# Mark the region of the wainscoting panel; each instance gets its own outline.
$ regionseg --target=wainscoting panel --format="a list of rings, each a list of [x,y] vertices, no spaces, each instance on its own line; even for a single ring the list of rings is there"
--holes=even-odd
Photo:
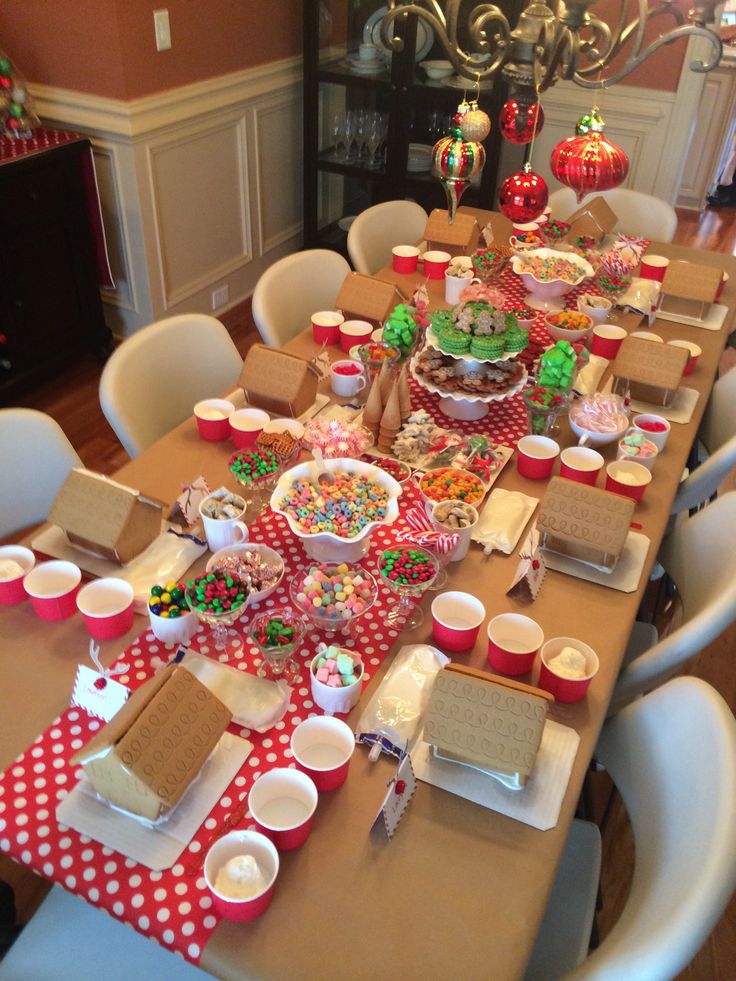
[[[262,272],[275,260],[299,248],[302,240],[302,195],[301,58],[293,58],[126,102],[40,85],[30,85],[39,113],[47,124],[88,135],[94,147],[103,213],[117,290],[103,292],[107,321],[115,334],[123,337],[152,321],[184,311],[221,312],[249,296]],[[215,309],[212,293],[226,288],[227,300]]]

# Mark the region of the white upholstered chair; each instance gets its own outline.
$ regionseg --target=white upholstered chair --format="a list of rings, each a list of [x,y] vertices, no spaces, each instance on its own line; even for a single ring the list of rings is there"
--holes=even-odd
[[[722,480],[736,464],[736,368],[733,368],[715,382],[699,431],[699,439],[709,454],[703,463],[693,470],[680,485],[672,509],[673,515],[697,507],[710,499],[716,492]]]
[[[151,979],[158,981],[208,981],[212,976],[129,927],[58,886],[54,886],[0,963],[0,981],[125,981]]]
[[[394,245],[413,244],[423,237],[428,217],[427,213],[418,203],[407,200],[393,200],[381,203],[366,209],[355,218],[348,232],[347,246],[351,262],[356,271],[371,275],[390,263]]]
[[[683,606],[683,622],[679,627],[652,645],[642,647],[636,627],[632,634],[623,667],[616,682],[609,711],[612,715],[643,693],[655,688],[671,677],[691,658],[719,636],[736,618],[736,550],[733,546],[731,530],[736,526],[736,491],[721,496],[706,508],[680,521],[665,539],[660,549],[659,560],[676,584]],[[654,632],[650,625],[643,625],[649,628],[649,639]]]
[[[348,261],[337,252],[323,249],[313,249],[292,254],[276,262],[266,270],[258,280],[253,294],[252,307],[253,317],[264,344],[275,347],[281,347],[310,324],[311,313],[333,309],[341,285],[351,270]]]
[[[135,457],[191,414],[194,404],[204,398],[217,397],[237,382],[243,361],[227,330],[219,320],[205,314],[183,314],[164,319],[143,328],[125,340],[108,359],[100,378],[99,393],[100,403],[105,416],[129,455]]]
[[[601,196],[605,198],[618,218],[616,230],[629,235],[637,235],[660,242],[671,242],[677,229],[677,216],[673,207],[667,202],[651,195],[625,188],[617,188],[603,192],[595,192],[583,198],[583,204],[594,197]],[[579,207],[574,191],[564,186],[549,195],[549,204],[553,218],[564,220]]]
[[[621,916],[598,948],[585,957],[596,893],[590,886],[595,872],[596,848],[575,848],[586,836],[595,841],[598,829],[584,822],[574,822],[525,981],[671,981],[690,962],[723,914],[736,885],[736,823],[733,819],[733,802],[736,798],[736,721],[721,695],[699,678],[676,678],[629,706],[605,724],[595,752],[619,790],[632,824],[635,848],[635,865],[632,886]]]
[[[45,520],[56,494],[71,470],[82,465],[80,458],[56,421],[42,412],[25,408],[0,409],[0,489],[0,539]]]

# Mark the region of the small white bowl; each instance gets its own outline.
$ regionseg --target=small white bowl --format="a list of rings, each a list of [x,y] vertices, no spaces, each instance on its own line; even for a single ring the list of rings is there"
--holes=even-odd
[[[596,297],[596,301],[601,305],[593,306],[585,302],[586,293],[577,299],[578,311],[592,319],[594,325],[604,323],[613,305],[610,299],[603,297]]]
[[[449,77],[454,73],[454,69],[450,61],[438,59],[433,60],[427,60],[420,62],[420,67],[423,68],[429,78],[433,80],[440,80]]]
[[[215,552],[207,563],[206,570],[209,573],[227,556],[248,551],[259,553],[264,561],[274,564],[280,564],[281,571],[276,583],[262,591],[252,591],[248,598],[248,605],[260,602],[269,597],[276,589],[283,579],[285,568],[283,557],[276,551],[265,544],[249,542],[244,542],[224,547]]]

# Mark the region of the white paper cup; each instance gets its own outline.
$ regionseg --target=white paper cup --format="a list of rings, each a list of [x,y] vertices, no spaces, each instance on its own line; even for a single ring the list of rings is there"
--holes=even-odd
[[[367,382],[361,363],[353,360],[341,360],[331,364],[331,387],[334,394],[341,397],[354,397],[366,386]]]
[[[151,631],[157,639],[167,645],[175,645],[188,644],[199,628],[199,621],[194,613],[188,612],[175,618],[167,617],[162,617],[151,610],[149,605],[148,611]]]
[[[658,447],[659,452],[662,452],[669,436],[671,429],[669,421],[663,417],[655,414],[638,414],[632,421],[632,427],[636,430],[641,432]]]
[[[437,530],[458,536],[458,544],[450,554],[450,561],[454,562],[463,560],[467,554],[473,531],[479,519],[478,510],[471,505],[456,501],[442,501],[432,504],[428,501],[428,507],[430,519]],[[455,505],[462,504],[463,509],[467,510],[472,520],[471,524],[465,528],[454,528],[440,521],[436,514],[438,508],[441,510],[448,505]]]
[[[617,460],[626,460],[638,463],[645,467],[649,470],[653,470],[659,451],[655,443],[644,434],[645,442],[650,455],[642,456],[628,453],[625,448],[624,438],[635,431],[631,426],[623,438],[619,441],[618,445]]]
[[[448,271],[445,271],[445,301],[449,304],[454,306],[459,302],[461,293],[470,285],[480,283],[480,279],[473,277],[459,277],[449,275]]]

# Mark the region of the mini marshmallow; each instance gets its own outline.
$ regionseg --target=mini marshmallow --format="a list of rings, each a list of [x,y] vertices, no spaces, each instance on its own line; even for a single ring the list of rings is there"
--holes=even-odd
[[[342,677],[338,674],[333,674],[328,677],[326,682],[327,686],[335,688],[339,687],[343,687]]]
[[[316,674],[317,680],[323,683],[328,683],[329,679],[331,675],[330,671],[327,667],[323,667],[317,669]]]
[[[348,654],[342,652],[337,655],[337,669],[340,674],[353,674],[353,658]]]

